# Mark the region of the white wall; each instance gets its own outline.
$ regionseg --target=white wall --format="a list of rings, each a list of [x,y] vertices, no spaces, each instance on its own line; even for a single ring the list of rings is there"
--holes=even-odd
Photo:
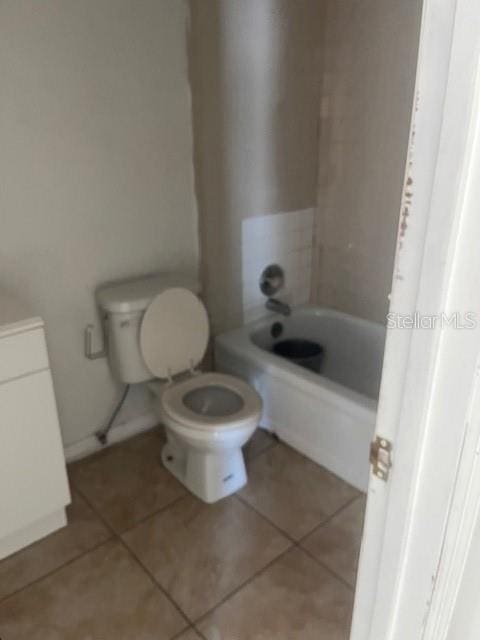
[[[66,444],[77,442],[100,427],[107,418],[118,393],[104,360],[90,362],[83,357],[83,327],[95,319],[94,287],[105,281],[162,269],[197,268],[197,219],[193,184],[190,97],[187,73],[186,26],[188,14],[184,1],[164,2],[153,0],[2,0],[0,7],[0,287],[26,300],[45,320],[63,435]],[[124,416],[147,411],[143,398],[138,396]]]

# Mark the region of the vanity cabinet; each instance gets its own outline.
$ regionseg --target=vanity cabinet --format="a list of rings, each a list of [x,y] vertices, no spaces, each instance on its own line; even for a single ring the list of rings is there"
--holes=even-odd
[[[65,506],[70,502],[70,496],[53,386],[46,345],[43,321],[37,317],[25,317],[25,313],[14,301],[0,297],[0,559],[5,557],[66,524]]]

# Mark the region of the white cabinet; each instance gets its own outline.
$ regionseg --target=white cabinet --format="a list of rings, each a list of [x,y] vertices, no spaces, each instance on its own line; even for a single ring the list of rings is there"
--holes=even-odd
[[[49,365],[42,320],[38,318],[19,319],[20,313],[12,315],[12,304],[0,296],[0,559],[10,554],[66,524],[65,507],[70,501],[70,497],[51,375]]]

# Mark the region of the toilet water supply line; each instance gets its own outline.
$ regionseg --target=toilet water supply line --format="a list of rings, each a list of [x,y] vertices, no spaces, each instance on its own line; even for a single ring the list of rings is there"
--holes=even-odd
[[[124,390],[120,399],[111,415],[111,416],[106,425],[95,434],[99,442],[103,445],[107,444],[108,438],[108,434],[112,427],[115,420],[125,401],[129,391],[131,385],[126,383]]]
[[[125,401],[130,388],[130,384],[126,384],[120,399],[113,411],[106,425],[95,433],[96,438],[102,445],[106,445],[108,441],[108,434],[113,426],[113,424]],[[93,351],[93,338],[94,324],[88,324],[85,329],[84,342],[85,355],[88,359],[93,360],[106,357],[107,353],[106,346],[106,341],[104,341],[104,345],[102,349],[96,352]]]

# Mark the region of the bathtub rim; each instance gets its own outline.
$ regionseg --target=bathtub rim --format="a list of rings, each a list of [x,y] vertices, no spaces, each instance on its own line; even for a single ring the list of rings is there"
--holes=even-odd
[[[275,378],[286,380],[300,392],[313,396],[321,395],[323,400],[337,406],[352,415],[358,415],[359,410],[367,416],[377,412],[378,401],[324,376],[310,371],[262,348],[253,342],[251,337],[253,332],[264,328],[273,322],[284,320],[283,316],[276,314],[271,314],[260,319],[246,324],[241,327],[222,333],[215,337],[215,350],[218,347],[226,349],[242,360],[246,360]],[[314,305],[303,305],[295,308],[292,312],[312,312],[316,315],[324,314],[353,320],[361,324],[383,326],[376,323],[325,307]]]

